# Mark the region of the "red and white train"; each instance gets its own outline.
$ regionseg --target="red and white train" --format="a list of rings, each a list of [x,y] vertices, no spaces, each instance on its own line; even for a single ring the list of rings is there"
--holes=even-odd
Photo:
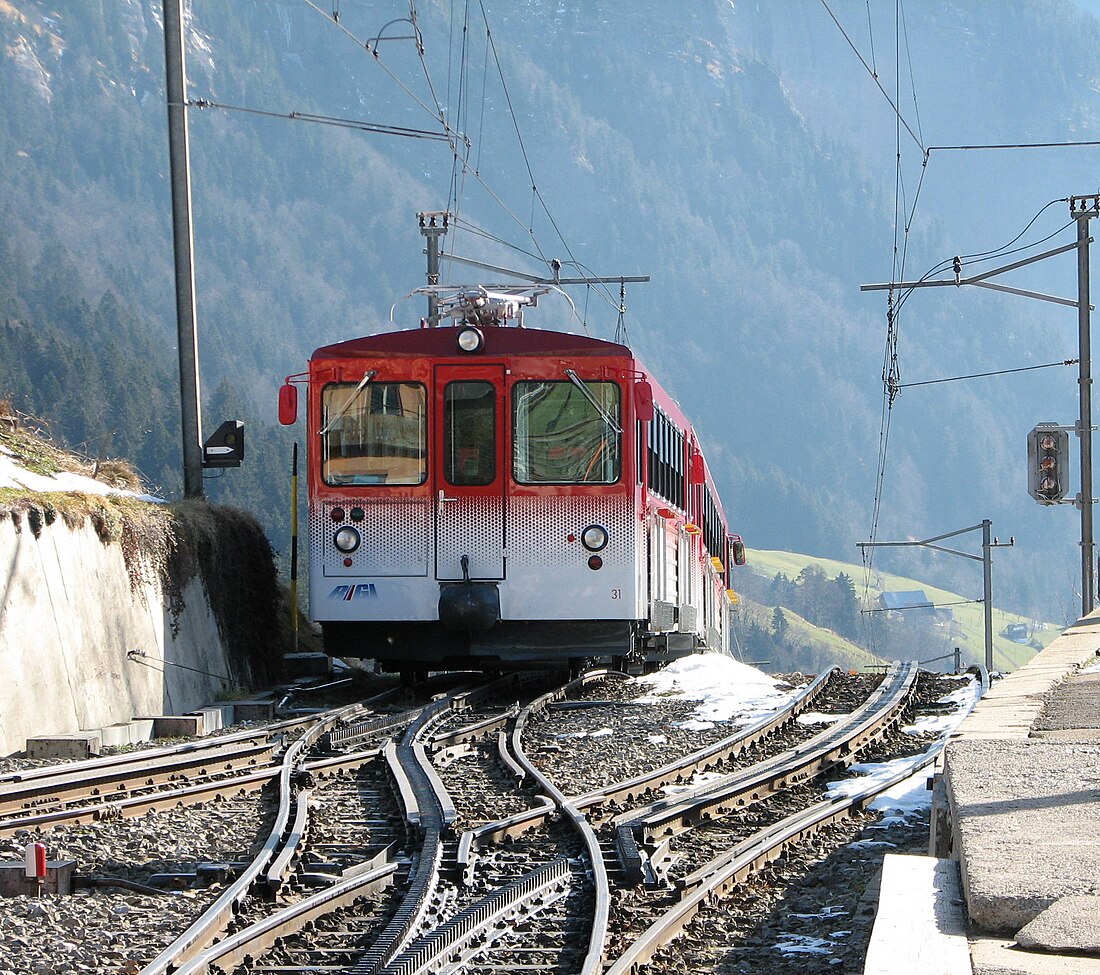
[[[385,670],[408,672],[466,666],[483,669],[603,660],[623,666],[653,665],[697,650],[729,648],[730,564],[744,564],[744,546],[728,525],[695,433],[677,406],[624,344],[522,326],[523,297],[476,289],[459,292],[443,303],[455,324],[371,335],[319,348],[310,359],[308,374],[309,615],[321,624],[328,654],[376,659]],[[289,377],[280,394],[280,421],[293,424],[297,416],[297,389]]]

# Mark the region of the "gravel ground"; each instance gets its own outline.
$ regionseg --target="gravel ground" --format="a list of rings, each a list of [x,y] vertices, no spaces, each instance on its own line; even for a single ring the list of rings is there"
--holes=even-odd
[[[205,888],[168,891],[159,896],[139,894],[119,887],[96,888],[68,896],[16,897],[4,899],[0,919],[0,975],[42,975],[72,971],[118,975],[133,975],[159,952],[224,889],[219,883]],[[23,863],[23,849],[29,842],[44,842],[50,860],[75,860],[78,876],[114,878],[146,884],[154,874],[190,872],[199,864],[240,859],[271,829],[260,796],[210,804],[204,807],[151,813],[139,818],[83,826],[61,827],[45,833],[27,831],[0,839],[0,861]]]
[[[873,816],[827,830],[769,867],[770,872],[747,888],[748,893],[711,911],[669,949],[665,965],[654,972],[813,975],[817,972],[860,973],[875,910],[875,886],[883,852],[925,852],[928,822],[883,830]],[[68,896],[5,898],[0,916],[0,975],[73,971],[112,975],[134,975],[224,888],[218,885],[147,895],[116,887],[91,890]],[[46,842],[49,858],[76,860],[78,875],[118,878],[146,884],[154,874],[192,872],[198,864],[242,859],[269,831],[262,799],[258,796],[116,821],[0,838],[0,861],[21,862],[27,842]],[[728,723],[702,731],[679,728],[696,704],[673,699],[630,712],[627,725],[634,725],[634,744],[627,764],[645,767],[661,754],[685,753],[731,733]],[[552,725],[534,730],[532,744],[554,754],[558,749],[582,753],[592,778],[605,778],[617,745],[596,708],[555,713]],[[609,681],[592,694],[607,700],[625,700],[637,692]],[[0,769],[40,763],[0,763]],[[660,734],[654,734],[652,722],[660,720]]]

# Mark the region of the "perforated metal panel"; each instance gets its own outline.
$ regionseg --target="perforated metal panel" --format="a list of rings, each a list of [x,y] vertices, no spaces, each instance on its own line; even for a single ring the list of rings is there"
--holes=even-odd
[[[584,529],[595,523],[608,530],[609,543],[599,554],[606,564],[620,564],[633,561],[636,542],[632,503],[631,498],[615,497],[568,496],[564,497],[513,497],[509,503],[507,533],[509,562],[523,566],[559,565],[565,560],[575,560],[582,549],[579,539]]]
[[[424,576],[428,574],[428,564],[431,503],[425,500],[393,501],[352,499],[345,501],[326,501],[312,508],[309,519],[311,560],[315,570],[319,564],[325,576]],[[360,532],[362,541],[358,549],[348,556],[333,545],[333,536],[343,526],[353,527]],[[362,509],[363,519],[355,520],[351,516],[355,508]],[[343,511],[343,518],[334,520],[331,514],[338,509]]]
[[[463,576],[461,565],[462,556],[468,556],[470,578],[482,580],[501,579],[504,575],[504,540],[503,499],[484,497],[461,497],[438,502],[436,537],[437,541],[436,577],[442,580],[461,580]]]

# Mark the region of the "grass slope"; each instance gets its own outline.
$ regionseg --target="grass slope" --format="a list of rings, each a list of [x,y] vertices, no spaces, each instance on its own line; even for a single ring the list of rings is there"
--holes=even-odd
[[[862,671],[880,670],[889,663],[831,630],[816,625],[787,608],[782,608],[789,627],[792,642],[806,648],[815,662],[805,664],[803,669],[809,672],[818,672],[832,666],[847,670],[854,669]],[[772,609],[744,598],[741,604],[743,612],[754,615],[759,623],[766,626],[770,624]],[[747,660],[748,664],[755,666],[768,666],[770,662]]]
[[[779,572],[794,580],[805,566],[818,566],[831,578],[842,572],[850,576],[855,584],[858,597],[866,608],[874,608],[882,592],[923,590],[933,604],[950,608],[957,622],[950,629],[944,628],[942,637],[933,637],[927,646],[915,648],[914,656],[925,661],[952,652],[954,646],[960,647],[963,663],[985,662],[984,608],[981,602],[974,602],[956,593],[933,586],[921,581],[873,569],[868,579],[863,566],[834,560],[781,551],[750,550],[747,567],[756,574],[771,579]],[[1033,639],[1044,647],[1062,632],[1055,624],[1041,623],[993,607],[993,669],[1007,672],[1018,668],[1032,658],[1036,651],[1032,646],[1016,643],[1001,635],[1008,623],[1025,623],[1031,627]],[[834,635],[839,651],[841,643],[870,658],[874,655]],[[851,656],[852,666],[867,666]],[[785,614],[793,620],[795,615],[784,609]],[[942,661],[941,666],[948,666],[951,661]]]

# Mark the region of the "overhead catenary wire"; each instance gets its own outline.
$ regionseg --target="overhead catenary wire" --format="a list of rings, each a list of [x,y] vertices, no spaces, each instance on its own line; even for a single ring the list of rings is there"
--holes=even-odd
[[[875,62],[873,26],[869,3],[867,7],[868,35],[872,53],[872,65],[868,63],[826,0],[821,0],[826,12],[893,111],[895,123],[895,180],[894,205],[893,280],[903,277],[908,239],[927,169],[928,155],[920,129],[920,116],[916,95],[916,83],[901,0],[895,0],[894,32],[895,46],[895,95],[891,97],[880,80]],[[900,384],[898,349],[900,305],[892,288],[888,294],[887,320],[888,324],[882,371],[883,393],[870,532],[871,541],[877,536],[887,465],[893,402]],[[906,206],[902,147],[904,131],[920,150],[922,167],[911,206]],[[903,38],[917,130],[906,120],[901,111],[901,49]],[[873,558],[864,548],[865,600],[870,589]],[[868,633],[867,644],[873,649],[873,636]]]
[[[381,134],[442,141],[449,141],[448,133],[439,131],[424,130],[368,121],[335,117],[300,111],[278,112],[219,102],[203,98],[187,99],[184,105],[202,110],[211,109],[237,112],[264,117],[321,124]]]
[[[1068,359],[1059,361],[1023,367],[1019,367],[946,378],[899,384],[898,388],[907,388],[997,376],[1055,367],[1068,366],[1078,364],[1080,359]]]
[[[434,110],[409,88],[384,62],[378,52],[378,43],[372,49],[371,42],[386,39],[380,34],[368,41],[364,41],[348,28],[345,21],[340,19],[337,11],[327,12],[312,0],[301,0],[307,5],[344,33],[362,49],[371,54],[382,69],[402,91],[424,110],[441,122],[451,135],[458,135],[449,126],[434,91],[423,55],[424,51],[419,29],[416,23],[415,3],[410,2],[410,16],[409,21],[412,25],[417,39],[417,48],[425,74],[430,93],[435,104]]]
[[[479,138],[474,142],[467,130],[470,123],[470,82],[466,76],[470,65],[470,0],[463,4],[462,33],[456,81],[450,54],[448,61],[448,101],[453,87],[456,92],[455,121],[449,121],[448,112],[441,104],[431,80],[414,0],[409,0],[409,17],[390,21],[371,41],[363,41],[333,9],[332,13],[323,10],[315,0],[302,0],[371,56],[401,90],[437,121],[450,144],[453,162],[449,190],[449,206],[457,216],[461,212],[465,178],[471,177],[507,216],[523,229],[536,252],[533,258],[551,270],[553,264],[540,244],[533,225],[536,203],[546,217],[570,259],[569,263],[581,270],[582,276],[594,276],[577,260],[538,185],[496,48],[484,4],[477,0],[485,30],[485,63],[483,73]],[[495,65],[522,158],[526,166],[531,188],[531,215],[526,224],[487,182],[480,171],[481,145],[484,141],[484,117],[489,56]],[[385,63],[379,50],[382,40],[415,40],[418,54],[434,108],[412,91]],[[413,33],[411,39],[385,36],[386,27],[399,22],[409,22]],[[452,31],[449,51],[454,52],[454,0],[452,0]],[[604,298],[608,305],[617,309],[619,305],[607,290]],[[598,289],[602,284],[593,280],[592,285]],[[441,253],[440,260],[447,260],[447,253]]]
[[[826,11],[863,66],[893,110],[897,118],[904,126],[909,135],[917,146],[924,152],[924,147],[918,135],[904,119],[898,107],[882,85],[878,77],[877,71],[869,65],[829,5],[828,0],[820,0]]]
[[[1058,148],[1079,148],[1100,146],[1100,141],[1075,140],[1075,141],[1028,143],[1015,143],[965,144],[949,146],[931,146],[927,148],[926,153],[949,151],[1009,150],[1045,149]]]
[[[877,79],[878,75],[874,44],[874,35],[871,15],[870,0],[866,0],[865,6],[867,15],[868,33],[868,39],[871,56],[871,71],[872,77]]]
[[[958,261],[961,268],[988,261],[998,260],[1039,247],[1056,237],[1075,224],[1072,220],[1061,225],[1054,231],[1041,238],[1018,247],[1015,246],[1048,208],[1060,203],[1068,203],[1068,198],[1059,198],[1050,201],[1043,205],[1011,240],[997,248],[972,254],[963,254],[943,259],[923,273],[917,281],[922,282],[932,279],[936,274],[941,273]],[[903,307],[915,289],[903,289],[898,303]]]
[[[877,537],[886,474],[895,387],[899,379],[897,350],[898,332],[898,310],[893,289],[888,292],[887,323],[887,337],[884,351],[883,374],[883,397],[880,412],[880,428],[869,539],[872,543]],[[891,101],[895,115],[895,175],[892,267],[895,278],[902,276],[906,253],[905,246],[899,247],[899,214],[902,210],[901,200],[904,189],[901,130],[903,125],[923,151],[923,144],[904,120],[895,102]],[[901,29],[900,2],[895,2],[895,92],[900,104],[901,73],[900,42]],[[869,555],[867,548],[863,549],[864,567],[864,600],[869,599],[874,549],[872,545]],[[873,629],[865,629],[865,642],[873,650],[875,645]],[[901,235],[903,242],[907,242],[910,222],[906,220]],[[886,94],[876,76],[874,83]]]
[[[859,610],[863,616],[890,612],[925,611],[931,608],[942,608],[961,605],[984,604],[984,598],[973,598],[945,602],[933,603],[902,607],[888,607],[866,608]]]
[[[915,220],[919,202],[933,156],[949,152],[997,151],[1032,151],[1100,147],[1100,140],[1074,140],[1035,142],[999,142],[930,146],[925,138],[916,101],[917,82],[908,43],[905,47],[914,106],[913,125],[903,116],[900,80],[901,40],[907,34],[902,0],[895,0],[895,63],[899,69],[895,77],[895,95],[891,98],[880,79],[875,58],[875,40],[869,0],[866,5],[870,66],[826,0],[821,4],[895,113],[895,196],[893,270],[892,281],[905,281],[905,247]],[[1077,364],[1077,358],[1014,368],[978,371],[965,375],[903,383],[899,354],[901,316],[915,288],[891,286],[887,290],[887,332],[882,371],[883,385],[879,443],[870,536],[873,541],[877,534],[883,505],[893,403],[900,389],[983,378]],[[1075,225],[1073,219],[1039,240],[1025,241],[1035,223],[1049,207],[1065,200],[1055,200],[1044,205],[1009,243],[989,251],[949,257],[924,273],[921,284],[940,275],[946,269],[954,270],[957,284],[979,283],[991,275],[1013,270],[1026,261],[983,271],[969,271],[971,281],[961,280],[965,269],[1023,251],[1032,250]],[[902,154],[904,134],[921,150],[920,177],[910,206],[905,199],[905,171]],[[869,593],[873,555],[863,548],[866,588]],[[899,220],[905,212],[904,235],[899,238]]]

